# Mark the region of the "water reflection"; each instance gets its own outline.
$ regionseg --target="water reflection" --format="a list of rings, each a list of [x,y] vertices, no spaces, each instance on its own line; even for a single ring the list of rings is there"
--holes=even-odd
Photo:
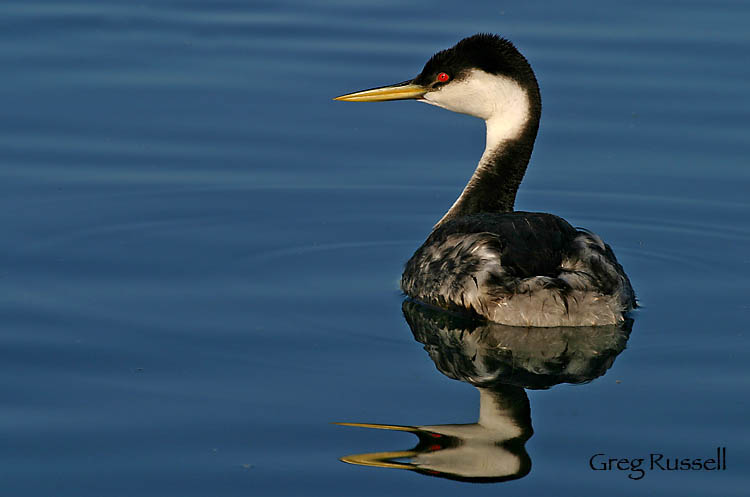
[[[530,472],[531,462],[524,445],[532,434],[530,411],[528,397],[521,387],[499,384],[490,388],[479,387],[480,397],[479,419],[476,423],[423,426],[402,426],[354,423],[341,423],[342,425],[389,430],[407,431],[415,434],[420,439],[414,448],[407,450],[353,455],[341,458],[344,462],[361,465],[412,470],[423,474],[461,480],[483,482],[495,482],[521,478]]]
[[[524,477],[531,470],[531,459],[524,446],[533,433],[529,402],[524,388],[545,389],[560,383],[585,383],[603,375],[626,345],[634,321],[630,320],[619,326],[547,328],[520,328],[468,319],[407,301],[403,305],[403,312],[416,340],[423,344],[439,371],[448,377],[473,384],[480,392],[479,417],[477,423],[421,426],[409,426],[355,423],[339,423],[343,425],[414,433],[418,438],[418,444],[412,449],[352,455],[341,458],[344,462],[361,465],[412,470],[427,475],[473,482],[500,482]]]

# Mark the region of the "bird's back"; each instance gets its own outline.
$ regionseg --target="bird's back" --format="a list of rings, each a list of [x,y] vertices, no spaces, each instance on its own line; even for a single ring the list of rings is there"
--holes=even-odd
[[[621,320],[624,311],[636,305],[630,284],[610,248],[594,234],[576,229],[560,217],[544,213],[508,212],[504,213],[479,213],[450,220],[438,226],[408,262],[402,277],[401,286],[405,293],[416,300],[457,311],[467,311],[501,323],[520,326],[571,326],[614,323]]]

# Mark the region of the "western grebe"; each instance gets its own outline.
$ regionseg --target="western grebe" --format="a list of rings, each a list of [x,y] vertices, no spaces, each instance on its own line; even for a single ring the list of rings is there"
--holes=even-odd
[[[624,321],[623,314],[637,306],[635,296],[629,280],[609,246],[593,233],[573,227],[563,219],[551,214],[514,211],[515,198],[532,152],[541,114],[541,97],[535,76],[528,62],[509,41],[492,34],[478,34],[462,40],[453,47],[435,54],[416,78],[401,83],[343,95],[335,100],[359,102],[413,99],[483,119],[486,123],[486,147],[473,175],[455,203],[437,223],[428,238],[407,263],[401,281],[401,288],[412,299],[454,311],[475,313],[491,321],[514,326],[583,326],[613,324]]]

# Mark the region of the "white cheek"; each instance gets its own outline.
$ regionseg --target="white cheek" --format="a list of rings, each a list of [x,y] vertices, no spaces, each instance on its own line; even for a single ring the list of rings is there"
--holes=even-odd
[[[466,75],[461,80],[446,84],[436,91],[427,93],[423,98],[426,102],[452,111],[472,115],[487,120],[511,114],[518,114],[527,110],[528,106],[528,96],[525,90],[511,79],[502,76],[492,75],[477,69],[473,69]]]
[[[426,102],[455,112],[462,113],[478,117],[486,120],[492,115],[494,108],[494,103],[487,92],[488,88],[482,88],[482,86],[472,79],[467,79],[444,86],[439,90],[432,92],[426,94],[424,98]]]

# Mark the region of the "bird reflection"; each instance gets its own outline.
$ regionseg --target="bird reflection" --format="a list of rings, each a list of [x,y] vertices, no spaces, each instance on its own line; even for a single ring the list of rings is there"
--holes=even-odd
[[[411,470],[426,475],[473,482],[500,482],[524,477],[531,470],[531,461],[524,444],[533,434],[529,402],[524,389],[545,389],[560,383],[585,383],[602,375],[610,368],[618,354],[625,348],[633,323],[632,318],[618,325],[586,327],[538,328],[520,328],[469,319],[407,300],[403,305],[403,312],[416,340],[422,343],[439,371],[448,377],[472,384],[478,389],[480,396],[478,422],[469,424],[406,426],[359,423],[337,423],[341,425],[412,433],[418,437],[418,443],[412,449],[352,455],[341,458],[343,462],[360,465]]]
[[[411,432],[419,438],[418,444],[410,450],[353,455],[341,458],[344,462],[361,465],[412,470],[423,474],[459,480],[481,482],[496,482],[520,478],[530,471],[531,462],[524,446],[532,434],[529,402],[525,391],[520,387],[499,384],[492,388],[478,388],[480,395],[480,409],[479,420],[472,424],[454,424],[423,426],[402,426],[355,423],[338,423],[342,425]]]
[[[490,322],[471,320],[407,300],[401,308],[416,340],[423,344],[438,369],[447,376],[480,387],[491,387],[498,384],[507,384],[530,389],[544,389],[560,383],[585,383],[602,375],[610,368],[616,357],[625,348],[634,320],[628,319],[618,325],[579,327],[513,327]]]

